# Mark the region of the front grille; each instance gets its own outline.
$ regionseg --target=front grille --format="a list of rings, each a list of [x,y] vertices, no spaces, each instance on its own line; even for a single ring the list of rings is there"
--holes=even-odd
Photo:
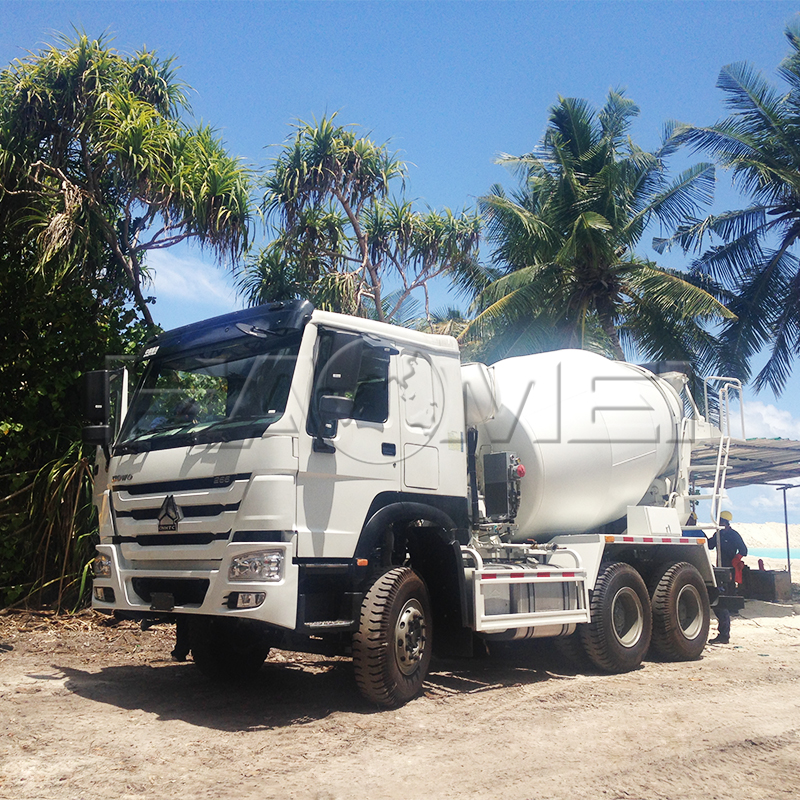
[[[187,518],[196,517],[215,517],[229,511],[237,511],[242,503],[238,502],[230,504],[212,504],[192,506],[179,506],[183,517]],[[115,510],[115,514],[117,518],[131,518],[137,521],[155,520],[158,519],[161,512],[161,506],[148,508],[125,510]]]
[[[167,593],[173,596],[175,606],[201,605],[208,590],[210,581],[206,579],[196,578],[161,578],[139,577],[131,580],[133,590],[144,602],[151,603],[153,593]]]
[[[246,481],[250,479],[250,472],[237,474],[191,479],[179,479],[168,481],[135,484],[125,483],[115,483],[112,487],[113,492],[124,492],[130,495],[157,494],[163,494],[202,489],[215,489],[226,488],[238,481]]]
[[[194,545],[207,545],[215,541],[227,541],[232,531],[228,531],[217,533],[204,532],[186,533],[153,534],[141,534],[134,536],[112,536],[112,544],[137,544],[142,547],[153,546]]]

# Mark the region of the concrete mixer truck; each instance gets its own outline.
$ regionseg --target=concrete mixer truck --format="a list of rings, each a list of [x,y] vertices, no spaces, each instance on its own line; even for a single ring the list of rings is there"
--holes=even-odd
[[[584,653],[601,671],[622,672],[636,668],[650,649],[670,660],[695,659],[707,643],[710,604],[718,593],[705,536],[697,526],[686,530],[692,507],[690,464],[692,442],[721,435],[698,411],[681,370],[669,365],[635,366],[583,351],[565,350],[503,360],[493,365],[461,364],[456,339],[314,309],[306,300],[242,310],[156,336],[137,362],[138,382],[119,424],[111,419],[114,372],[100,371],[86,375],[86,441],[98,445],[96,500],[99,511],[99,542],[93,566],[93,606],[101,612],[177,622],[176,658],[191,657],[204,672],[223,681],[257,673],[272,647],[352,656],[358,688],[372,703],[397,707],[420,692],[433,653],[463,657],[492,643],[546,637]]]

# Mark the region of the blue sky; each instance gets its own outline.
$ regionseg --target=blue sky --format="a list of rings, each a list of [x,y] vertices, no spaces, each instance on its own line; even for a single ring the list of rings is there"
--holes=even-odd
[[[231,152],[262,169],[269,163],[272,146],[288,136],[291,122],[338,111],[341,122],[358,124],[378,141],[388,141],[411,164],[406,193],[425,207],[463,209],[497,182],[514,185],[503,169],[492,162],[499,153],[520,154],[534,148],[544,129],[548,110],[560,95],[582,97],[599,106],[610,88],[624,88],[642,109],[632,134],[640,147],[655,148],[665,121],[673,119],[704,125],[724,115],[721,92],[714,86],[721,66],[736,61],[749,61],[777,82],[775,68],[787,51],[783,29],[799,10],[794,2],[677,2],[316,2],[48,2],[5,0],[0,35],[0,62],[4,65],[77,26],[93,36],[109,32],[117,49],[128,53],[143,46],[178,58],[181,78],[193,88],[192,105],[196,118],[220,130]],[[238,306],[229,274],[204,253],[185,247],[157,254],[150,262],[155,269],[156,320],[168,329]],[[800,439],[800,371],[781,399],[764,392],[747,402],[748,436],[781,436]],[[732,493],[731,506],[738,520],[782,519],[779,492],[761,488]],[[737,204],[725,174],[719,175],[719,207]],[[667,263],[680,266],[683,258],[673,253]],[[800,489],[792,513],[800,519]],[[446,287],[440,287],[441,304],[446,301]]]

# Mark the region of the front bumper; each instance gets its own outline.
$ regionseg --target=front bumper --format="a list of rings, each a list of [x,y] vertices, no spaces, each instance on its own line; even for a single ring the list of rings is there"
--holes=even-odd
[[[112,562],[111,576],[94,579],[93,586],[109,599],[113,591],[113,601],[100,599],[93,593],[93,608],[99,611],[157,612],[250,618],[290,630],[296,627],[299,567],[293,562],[294,542],[260,544],[236,542],[228,544],[222,559],[209,564],[207,560],[195,568],[189,559],[183,558],[179,568],[153,561],[146,569],[124,560],[117,545],[97,545],[97,552],[108,557]],[[229,581],[228,570],[232,558],[258,549],[283,550],[282,578],[278,581]],[[265,600],[255,608],[229,608],[229,597],[234,592],[265,593]],[[171,596],[171,603],[164,601]]]

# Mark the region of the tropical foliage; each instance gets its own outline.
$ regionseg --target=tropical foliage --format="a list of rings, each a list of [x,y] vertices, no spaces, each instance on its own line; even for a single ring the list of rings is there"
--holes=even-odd
[[[26,597],[58,606],[74,601],[87,560],[91,555],[91,461],[78,445],[81,425],[78,382],[81,372],[105,366],[106,355],[129,353],[153,328],[146,291],[146,252],[192,237],[221,257],[236,257],[246,246],[250,212],[249,174],[208,128],[191,127],[180,120],[186,110],[185,87],[177,80],[174,62],[145,51],[127,57],[114,51],[108,41],[79,34],[15,62],[0,73],[0,468],[0,605]]]
[[[334,115],[313,123],[299,122],[264,179],[263,209],[276,237],[263,249],[249,260],[239,280],[239,289],[250,304],[299,296],[311,298],[319,308],[361,315],[371,315],[380,320],[398,320],[417,289],[423,294],[426,318],[430,319],[428,284],[435,277],[446,275],[458,285],[469,286],[481,281],[482,271],[477,261],[479,218],[474,212],[417,212],[409,201],[391,196],[392,182],[403,185],[407,166],[385,147],[359,135],[351,128],[337,124]]]
[[[140,341],[145,331],[132,308],[107,301],[115,292],[105,289],[105,281],[84,281],[75,271],[54,278],[37,270],[37,261],[27,248],[0,226],[0,470],[0,606],[26,597],[58,606],[75,599],[78,577],[94,548],[86,534],[91,530],[91,460],[79,447],[81,413],[78,386],[80,373],[88,368],[104,366],[107,353],[125,354]]]
[[[467,356],[488,359],[563,347],[591,348],[617,358],[679,359],[749,377],[752,359],[767,345],[771,355],[755,384],[782,390],[800,345],[800,76],[800,28],[789,28],[790,53],[779,69],[788,91],[777,91],[747,64],[725,67],[718,79],[732,114],[709,128],[666,125],[661,146],[651,153],[634,144],[629,132],[639,110],[622,92],[612,91],[599,111],[581,99],[558,98],[539,146],[530,153],[498,159],[519,181],[511,193],[496,185],[479,203],[479,213],[419,210],[404,196],[407,166],[396,154],[331,117],[297,123],[259,184],[269,244],[250,254],[255,177],[209,127],[191,125],[186,86],[178,80],[176,63],[148,51],[120,55],[106,37],[68,36],[0,71],[0,605],[27,600],[63,608],[80,597],[93,547],[92,460],[79,443],[81,421],[77,383],[82,372],[106,365],[109,354],[131,354],[154,329],[148,293],[148,253],[191,238],[236,269],[237,288],[250,304],[307,296],[319,307],[459,336]],[[713,164],[700,163],[671,178],[667,164],[678,147],[687,143],[732,170],[734,182],[751,200],[744,209],[704,217],[716,178]],[[658,226],[657,251],[675,245],[697,254],[690,272],[666,268],[637,253],[643,237]],[[430,285],[443,278],[475,302],[468,316],[456,308],[431,310]],[[482,225],[493,252],[489,267],[477,259]]]
[[[56,278],[72,269],[91,279],[102,273],[132,295],[138,311],[149,325],[153,322],[143,291],[143,254],[192,237],[221,257],[237,257],[246,245],[250,215],[249,174],[240,162],[227,154],[220,140],[207,127],[192,127],[181,121],[180,114],[188,109],[185,88],[177,79],[173,59],[160,60],[153,52],[143,51],[127,57],[115,52],[104,37],[93,40],[81,34],[14,63],[0,74],[0,174],[3,204],[11,210],[4,221],[30,240],[38,269],[53,271]]]
[[[714,340],[707,331],[709,321],[732,316],[715,297],[712,283],[660,266],[634,252],[650,223],[657,222],[672,229],[712,198],[714,165],[698,164],[669,181],[666,161],[678,146],[668,126],[661,147],[651,154],[636,146],[627,134],[639,108],[621,93],[612,91],[599,113],[582,99],[562,98],[551,108],[547,130],[537,150],[522,156],[502,156],[498,161],[513,170],[521,185],[510,196],[498,185],[480,201],[495,266],[502,275],[481,293],[479,312],[467,333],[491,334],[489,357],[565,347],[595,348],[621,360],[626,352],[649,358],[709,361]]]
[[[684,249],[700,252],[693,266],[697,274],[708,276],[724,284],[733,294],[730,307],[737,317],[727,322],[721,334],[721,369],[749,380],[753,358],[766,347],[770,356],[754,380],[757,390],[769,386],[778,394],[784,388],[794,359],[800,351],[800,262],[796,247],[800,233],[800,25],[786,29],[791,51],[778,69],[787,86],[785,91],[777,90],[748,64],[738,63],[723,67],[717,84],[724,92],[731,115],[709,127],[687,126],[677,138],[713,156],[720,165],[732,171],[734,185],[751,199],[745,208],[688,221],[673,239],[660,241],[661,248],[677,241]]]

